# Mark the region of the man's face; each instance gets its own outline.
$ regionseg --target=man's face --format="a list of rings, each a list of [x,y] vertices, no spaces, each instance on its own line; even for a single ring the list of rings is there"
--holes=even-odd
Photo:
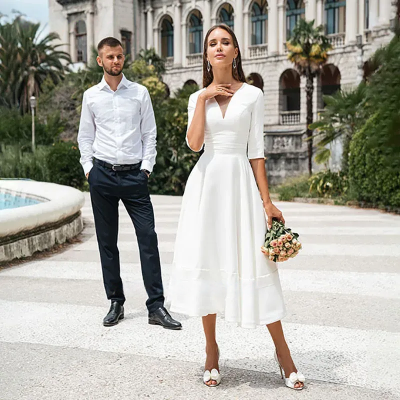
[[[122,73],[125,57],[123,53],[123,50],[121,46],[113,47],[108,46],[104,46],[100,51],[97,59],[98,65],[102,67],[106,73],[112,76],[117,76]]]

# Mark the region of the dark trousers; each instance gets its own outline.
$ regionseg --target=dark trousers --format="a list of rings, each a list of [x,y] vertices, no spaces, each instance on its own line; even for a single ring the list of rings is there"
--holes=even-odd
[[[119,223],[118,218],[118,209],[119,201],[122,201],[133,223],[136,233],[139,249],[143,280],[148,296],[146,303],[149,312],[153,312],[164,304],[163,288],[157,236],[155,231],[154,214],[147,186],[148,176],[138,168],[133,170],[116,172],[95,162],[89,174],[89,184],[97,238],[100,254],[105,289],[108,299],[123,304],[125,300],[120,272],[120,263],[119,252],[117,244]]]

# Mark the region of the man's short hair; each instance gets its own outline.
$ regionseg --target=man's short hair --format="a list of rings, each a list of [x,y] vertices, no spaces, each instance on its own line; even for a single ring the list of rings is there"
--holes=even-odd
[[[97,49],[99,53],[101,49],[106,46],[112,47],[116,47],[121,46],[122,48],[122,43],[117,39],[113,37],[106,37],[99,42],[97,48]]]

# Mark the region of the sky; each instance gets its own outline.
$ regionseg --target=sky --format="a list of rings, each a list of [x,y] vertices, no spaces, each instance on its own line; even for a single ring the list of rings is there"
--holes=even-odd
[[[0,0],[0,13],[8,16],[8,18],[13,17],[12,10],[16,10],[26,15],[26,19],[27,19],[33,22],[41,22],[41,27],[45,27],[44,33],[49,33],[48,24],[49,13],[48,8],[48,0]]]

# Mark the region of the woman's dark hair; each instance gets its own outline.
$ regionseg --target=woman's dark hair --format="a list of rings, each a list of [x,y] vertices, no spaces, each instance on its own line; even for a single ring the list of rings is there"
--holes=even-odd
[[[218,28],[223,29],[231,35],[233,42],[234,47],[238,49],[238,54],[236,58],[236,68],[232,68],[232,74],[235,79],[242,82],[246,82],[245,76],[242,67],[241,55],[237,39],[232,29],[228,26],[224,24],[218,24],[211,27],[208,31],[205,37],[204,43],[203,58],[203,87],[206,87],[212,83],[213,79],[212,65],[209,72],[207,69],[207,57],[208,39],[211,32]]]

